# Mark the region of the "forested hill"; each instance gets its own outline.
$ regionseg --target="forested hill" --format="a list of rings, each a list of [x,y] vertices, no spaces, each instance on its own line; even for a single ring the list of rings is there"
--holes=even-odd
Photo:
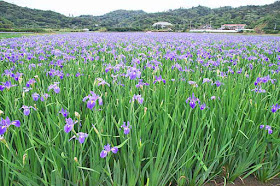
[[[93,21],[85,19],[78,17],[68,17],[56,12],[50,11],[46,11],[22,7],[2,1],[0,1],[0,28],[56,28],[66,28],[83,27],[86,25],[91,25]]]
[[[249,28],[254,28],[266,31],[280,30],[280,0],[272,4],[261,6],[244,6],[236,8],[226,7],[217,8],[213,9],[201,6],[186,9],[182,8],[163,12],[153,13],[147,13],[141,10],[137,11],[118,10],[105,14],[101,16],[83,15],[76,17],[70,17],[51,11],[44,11],[22,7],[2,1],[0,1],[0,28],[82,28],[97,29],[101,27],[107,28],[134,28],[140,30],[149,29],[154,22],[161,21],[169,22],[175,25],[175,29],[181,30],[188,29],[191,22],[192,28],[198,28],[211,23],[212,27],[219,28],[222,24],[231,23],[240,23],[247,24]]]

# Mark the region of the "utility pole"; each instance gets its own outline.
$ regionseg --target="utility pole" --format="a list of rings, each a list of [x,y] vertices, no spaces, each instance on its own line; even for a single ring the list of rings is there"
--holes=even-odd
[[[211,22],[213,21],[210,21],[210,30],[211,28]]]
[[[191,22],[193,21],[190,21],[190,31],[191,29]]]
[[[275,22],[274,30],[276,30],[276,26],[277,24]]]

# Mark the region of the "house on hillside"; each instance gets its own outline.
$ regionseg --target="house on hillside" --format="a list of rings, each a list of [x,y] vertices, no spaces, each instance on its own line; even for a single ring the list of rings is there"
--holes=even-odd
[[[162,29],[167,28],[171,28],[173,25],[171,23],[165,22],[156,22],[158,23],[154,23],[152,26],[157,28],[157,29],[161,28]]]
[[[199,29],[213,29],[211,25],[209,25],[205,24],[207,25],[202,25],[197,28]]]
[[[90,30],[87,28],[82,29],[83,32],[88,32]]]
[[[245,29],[246,25],[247,24],[224,24],[222,25],[221,26],[221,30],[241,30]]]

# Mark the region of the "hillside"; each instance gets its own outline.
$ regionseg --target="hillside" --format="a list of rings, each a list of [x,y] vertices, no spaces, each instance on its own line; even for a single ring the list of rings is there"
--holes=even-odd
[[[109,26],[112,25],[121,27],[122,26],[128,26],[127,23],[131,23],[136,22],[139,16],[142,16],[147,14],[147,13],[141,10],[139,11],[132,11],[122,10],[118,10],[105,14],[106,15],[96,17],[95,19],[103,25],[105,26]]]
[[[73,17],[68,17],[58,13],[51,11],[46,11],[22,7],[2,1],[0,1],[0,28],[73,28],[77,27],[77,28],[91,25],[92,21],[85,19],[77,17],[71,18]]]
[[[175,25],[175,29],[180,30],[189,29],[189,24],[193,28],[198,28],[211,23],[212,27],[219,28],[221,24],[232,23],[244,23],[248,25],[248,28],[255,28],[269,32],[280,30],[280,0],[272,4],[261,6],[244,6],[236,8],[228,7],[224,7],[212,9],[207,7],[200,6],[187,9],[182,8],[163,12],[153,13],[147,13],[141,10],[136,11],[122,10],[118,10],[105,14],[101,16],[83,15],[76,17],[68,17],[52,11],[44,11],[22,7],[2,1],[0,1],[0,28],[81,28],[98,29],[95,25],[99,27],[114,28],[136,28],[139,30],[150,29],[153,23],[159,21],[166,21]]]

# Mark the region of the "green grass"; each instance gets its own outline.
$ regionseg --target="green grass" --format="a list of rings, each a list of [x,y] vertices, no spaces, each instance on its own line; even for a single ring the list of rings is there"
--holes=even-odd
[[[15,38],[25,36],[29,36],[34,34],[26,33],[0,33],[0,39],[13,38]]]

